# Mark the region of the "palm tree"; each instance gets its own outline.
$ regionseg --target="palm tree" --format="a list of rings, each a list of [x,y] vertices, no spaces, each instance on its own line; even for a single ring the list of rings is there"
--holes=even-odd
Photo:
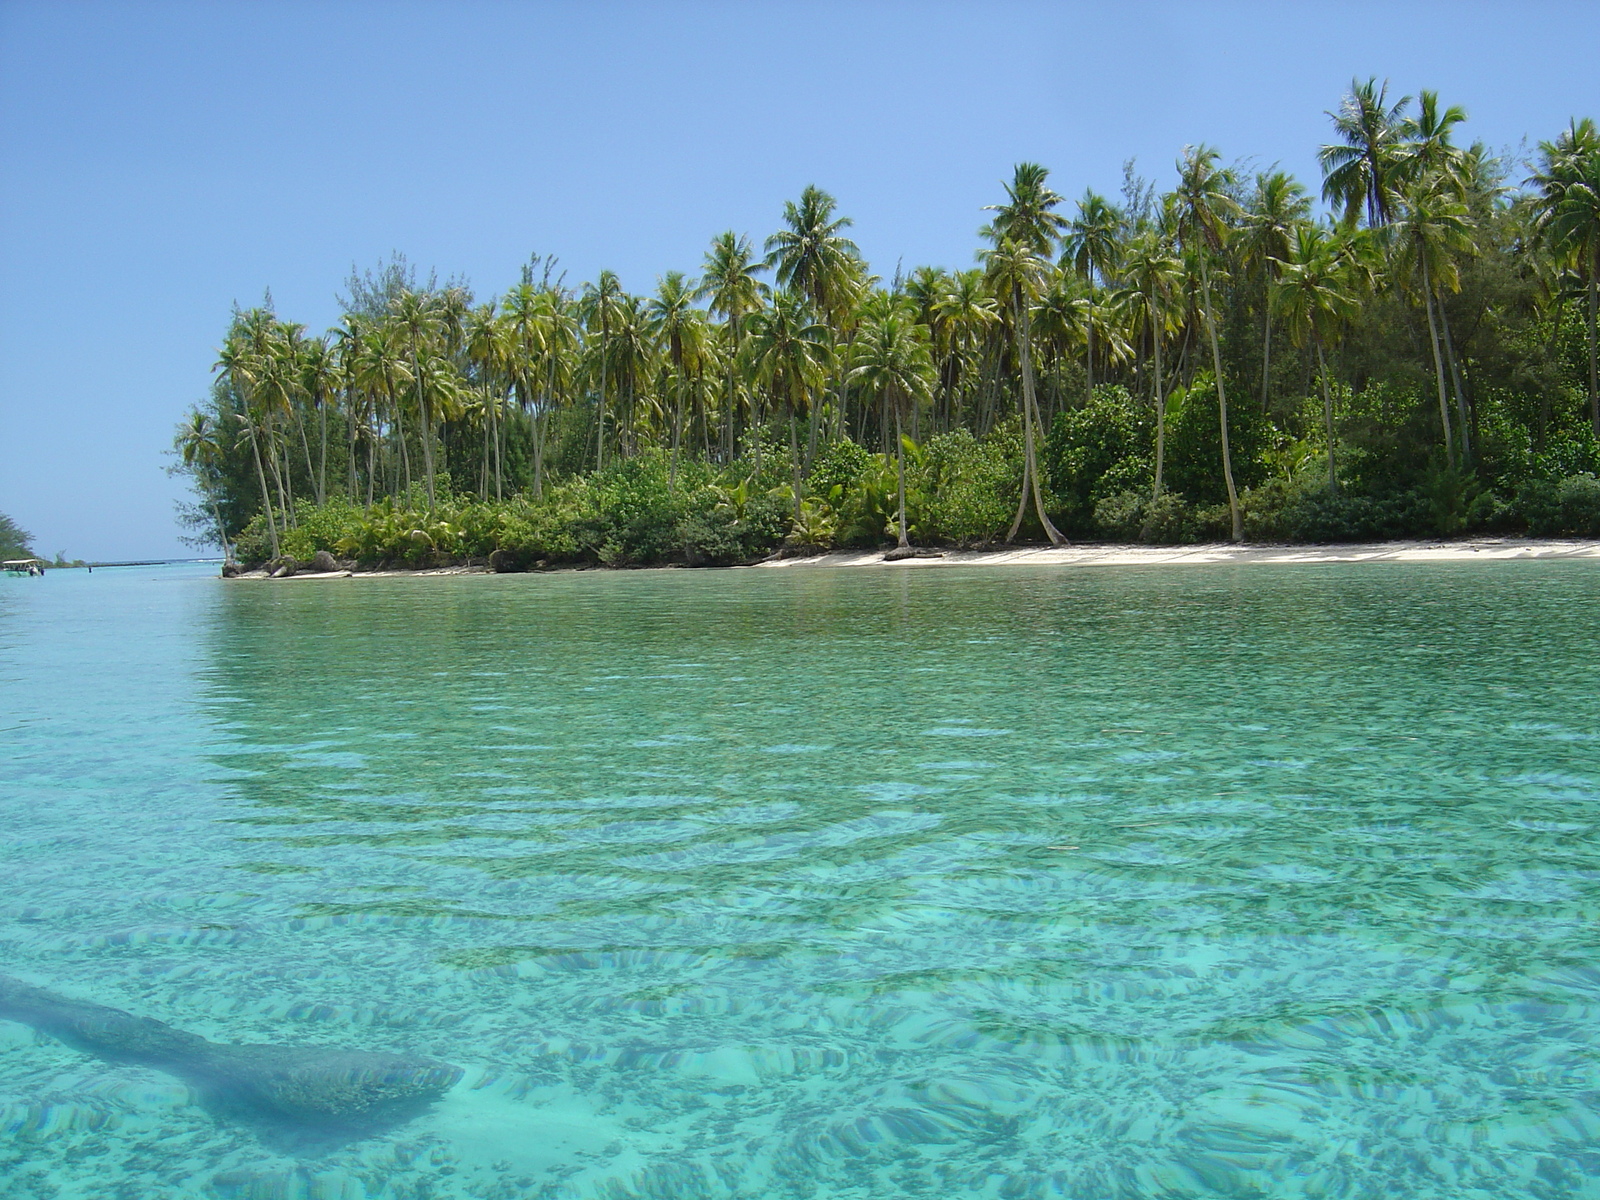
[[[1063,245],[1062,265],[1071,267],[1086,284],[1087,318],[1085,323],[1086,339],[1086,399],[1092,399],[1094,383],[1094,338],[1096,318],[1096,283],[1107,279],[1118,258],[1122,213],[1092,189],[1086,191],[1078,206],[1078,215],[1067,225]]]
[[[327,440],[327,413],[329,402],[338,382],[337,359],[329,342],[323,338],[311,338],[301,342],[299,348],[301,392],[315,410],[318,427],[318,458],[313,480],[316,503],[321,506],[326,500]]]
[[[433,449],[433,428],[435,415],[430,406],[432,397],[425,385],[423,359],[432,353],[434,342],[443,334],[444,326],[441,300],[436,294],[408,289],[396,296],[391,305],[390,315],[395,327],[406,343],[411,379],[415,389],[418,417],[421,427],[426,491],[430,514],[435,506],[435,473]]]
[[[1031,311],[1041,280],[1048,270],[1048,261],[1008,237],[1002,237],[995,246],[983,252],[991,287],[1009,299],[1022,380],[1022,406],[1024,441],[1024,471],[1018,509],[1006,539],[1008,543],[1014,540],[1020,528],[1030,494],[1041,525],[1053,546],[1063,544],[1065,539],[1051,521],[1045,511],[1035,444],[1035,426],[1038,416],[1031,351]]]
[[[607,400],[608,368],[612,356],[611,333],[620,323],[625,299],[618,277],[610,270],[602,270],[596,283],[585,286],[582,309],[590,341],[591,364],[598,370],[598,382],[596,452],[596,470],[602,470],[604,465],[604,436]]]
[[[1455,439],[1451,429],[1441,337],[1437,317],[1438,291],[1442,286],[1453,291],[1459,289],[1459,274],[1452,255],[1473,252],[1467,208],[1455,195],[1447,180],[1435,177],[1421,179],[1406,191],[1395,231],[1396,258],[1403,275],[1414,271],[1424,299],[1437,384],[1437,391],[1448,466],[1455,468]],[[1468,435],[1463,423],[1461,434],[1463,447],[1470,459]]]
[[[1337,241],[1315,226],[1304,224],[1296,229],[1270,294],[1270,305],[1288,325],[1295,345],[1313,345],[1323,397],[1330,491],[1338,492],[1333,411],[1324,350],[1326,339],[1337,326],[1355,316],[1358,306],[1349,258],[1341,254]]]
[[[1218,152],[1210,147],[1188,147],[1179,163],[1180,183],[1172,198],[1178,241],[1196,259],[1201,283],[1201,314],[1209,337],[1218,401],[1223,471],[1230,509],[1232,540],[1243,541],[1242,516],[1232,471],[1226,392],[1211,290],[1212,259],[1222,254],[1229,236],[1229,222],[1240,210],[1229,191],[1237,182],[1231,171],[1217,167]]]
[[[1006,541],[1013,540],[1020,527],[1031,485],[1037,515],[1051,543],[1058,546],[1065,540],[1045,513],[1037,462],[1034,427],[1038,418],[1029,334],[1031,304],[1036,297],[1058,234],[1066,227],[1066,220],[1054,211],[1063,199],[1047,185],[1048,171],[1037,164],[1026,162],[1016,165],[1012,182],[1006,185],[1007,203],[986,208],[997,215],[981,232],[994,246],[981,253],[995,294],[1005,296],[1010,305],[1023,386],[1024,450],[1024,481],[1018,511]]]
[[[489,479],[493,475],[496,500],[503,498],[503,467],[499,429],[506,392],[498,389],[502,381],[509,379],[508,367],[511,354],[510,324],[498,315],[494,302],[475,307],[466,317],[463,334],[464,347],[468,361],[475,370],[480,397],[480,408],[483,424],[483,462],[480,477],[480,498],[487,498]]]
[[[742,347],[743,325],[746,317],[762,305],[762,286],[754,276],[766,267],[755,260],[753,246],[748,239],[729,230],[715,238],[704,260],[704,272],[696,297],[708,300],[711,311],[723,315],[731,341],[731,351],[727,357],[727,450],[730,461],[734,452],[734,415],[736,408],[735,374]]]
[[[1158,230],[1149,230],[1134,237],[1125,250],[1122,269],[1138,302],[1149,334],[1153,361],[1152,399],[1155,413],[1156,445],[1152,499],[1160,497],[1163,487],[1166,397],[1163,382],[1161,352],[1171,317],[1171,302],[1182,280],[1182,267],[1166,237]]]
[[[1596,438],[1600,440],[1600,371],[1597,367],[1597,329],[1600,325],[1600,135],[1592,118],[1574,119],[1556,141],[1540,143],[1540,168],[1529,181],[1538,187],[1536,229],[1541,242],[1577,271],[1587,295],[1587,327],[1588,387],[1592,427]]]
[[[906,407],[927,401],[930,397],[933,366],[927,343],[927,330],[896,305],[889,305],[864,324],[854,352],[850,377],[881,399],[893,415],[897,474],[898,547],[906,548],[910,546],[906,519],[903,417]]]
[[[707,334],[703,314],[694,304],[697,283],[678,271],[669,271],[659,282],[657,294],[649,303],[648,312],[652,336],[663,346],[672,374],[669,384],[672,396],[671,441],[669,475],[669,489],[675,489],[683,422],[683,397],[690,378],[699,375],[703,367]]]
[[[272,555],[275,559],[280,555],[277,517],[274,512],[262,454],[263,431],[252,417],[255,410],[254,395],[262,361],[261,356],[251,352],[249,333],[245,323],[236,319],[234,326],[224,343],[213,370],[220,372],[223,382],[230,387],[240,402],[241,410],[233,414],[241,427],[241,436],[248,437],[256,470]]]
[[[805,298],[786,288],[774,293],[773,304],[753,317],[749,350],[752,368],[773,399],[788,415],[794,512],[797,523],[801,514],[801,465],[798,445],[797,424],[799,413],[812,407],[811,393],[821,385],[830,357],[826,327],[816,320]]]
[[[222,454],[221,435],[214,419],[198,409],[193,409],[178,427],[175,444],[183,463],[198,486],[213,516],[216,536],[227,561],[232,561],[233,553],[220,513],[213,471]]]
[[[1285,172],[1274,171],[1258,175],[1256,191],[1244,218],[1243,259],[1261,279],[1264,293],[1269,293],[1275,281],[1279,264],[1285,260],[1296,228],[1310,216],[1310,200],[1303,186]],[[1264,294],[1263,313],[1263,356],[1261,390],[1262,413],[1268,412],[1271,356],[1272,306]]]
[[[1408,95],[1393,104],[1388,103],[1387,81],[1380,86],[1374,77],[1363,84],[1352,80],[1351,91],[1344,97],[1338,111],[1328,113],[1342,142],[1323,146],[1318,157],[1324,173],[1323,198],[1343,209],[1345,221],[1353,223],[1364,207],[1369,228],[1387,224],[1393,215],[1395,198],[1405,174],[1405,139],[1409,129],[1404,113],[1411,99]]]
[[[998,307],[994,298],[988,293],[983,270],[976,268],[951,275],[946,291],[935,301],[935,314],[943,336],[944,348],[949,357],[939,372],[957,405],[962,386],[970,373],[969,368],[977,361],[990,332],[999,321]],[[959,409],[949,414],[949,420],[960,420]]]

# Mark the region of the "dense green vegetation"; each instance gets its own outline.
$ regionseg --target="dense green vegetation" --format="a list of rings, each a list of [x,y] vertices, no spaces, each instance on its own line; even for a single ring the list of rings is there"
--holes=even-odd
[[[1184,150],[1174,191],[1162,195],[1128,168],[1118,203],[1089,191],[1073,206],[1052,191],[1045,168],[1022,163],[990,212],[973,269],[919,268],[885,282],[862,260],[830,195],[809,186],[761,248],[731,231],[714,238],[696,279],[669,271],[649,296],[630,294],[610,271],[575,289],[537,256],[506,296],[479,304],[465,282],[420,281],[401,258],[351,280],[342,323],[319,339],[264,306],[233,314],[209,399],[181,425],[175,447],[200,499],[187,515],[203,539],[232,541],[247,562],[330,551],[367,562],[424,563],[492,555],[504,567],[563,561],[731,563],[789,546],[1080,538],[1341,540],[1486,531],[1600,535],[1600,390],[1595,353],[1600,264],[1600,133],[1578,119],[1523,164],[1456,143],[1465,115],[1429,93],[1394,100],[1373,80],[1343,98],[1321,153],[1323,216],[1305,185],[1275,169],[1247,176],[1204,146]]]
[[[16,560],[34,557],[30,535],[19,527],[10,517],[0,512],[0,560]]]

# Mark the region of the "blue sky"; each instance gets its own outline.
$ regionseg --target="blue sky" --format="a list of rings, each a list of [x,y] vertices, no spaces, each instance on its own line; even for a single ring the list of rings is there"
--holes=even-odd
[[[1127,157],[1163,185],[1182,146],[1205,141],[1256,167],[1279,163],[1312,184],[1330,110],[1355,75],[1388,77],[1399,92],[1431,87],[1470,112],[1466,136],[1505,149],[1551,137],[1574,115],[1600,115],[1600,4],[1136,3],[1108,4],[776,3],[93,3],[0,1],[0,509],[35,534],[38,550],[101,559],[182,554],[171,509],[182,486],[161,473],[174,423],[203,394],[232,303],[254,304],[269,286],[281,314],[319,330],[334,322],[343,279],[398,249],[420,267],[467,276],[481,297],[505,289],[531,251],[557,254],[573,283],[609,266],[636,292],[669,268],[696,270],[711,236],[729,227],[761,239],[777,225],[783,202],[813,181],[836,195],[873,267],[970,264],[982,215],[1019,159],[1044,162],[1060,192],[1116,191]]]

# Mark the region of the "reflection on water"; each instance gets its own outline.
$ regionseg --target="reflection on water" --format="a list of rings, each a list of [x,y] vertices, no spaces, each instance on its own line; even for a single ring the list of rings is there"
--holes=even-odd
[[[201,1108],[180,1079],[87,1056],[17,1024],[0,1022],[0,1173],[12,1197],[187,1196],[201,1197],[1600,1196],[1600,957],[1594,923],[1600,891],[1596,572],[1588,563],[1478,565],[621,573],[260,585],[112,571],[0,592],[0,664],[51,663],[2,720],[17,766],[0,793],[0,956],[27,981],[229,1042],[294,1042],[428,1056],[463,1066],[464,1082],[412,1122],[357,1140],[275,1139]]]

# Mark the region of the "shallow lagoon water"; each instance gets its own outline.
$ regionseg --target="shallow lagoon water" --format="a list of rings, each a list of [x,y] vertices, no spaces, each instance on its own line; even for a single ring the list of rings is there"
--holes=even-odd
[[[0,1020],[0,1190],[9,1199],[320,1197],[1528,1197],[1600,1197],[1600,569],[1591,563],[1443,564],[592,573],[272,584],[221,582],[203,568],[129,569],[1,581],[0,972],[223,1040],[316,1043],[431,1054],[465,1068],[464,1082],[416,1120],[365,1136],[273,1126],[210,1111],[174,1077],[95,1058]]]

